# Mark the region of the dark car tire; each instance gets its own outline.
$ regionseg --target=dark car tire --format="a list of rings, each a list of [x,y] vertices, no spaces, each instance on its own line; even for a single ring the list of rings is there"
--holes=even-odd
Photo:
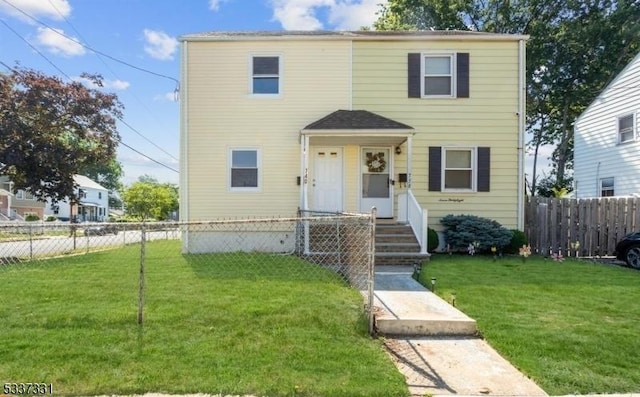
[[[636,269],[640,269],[640,244],[636,244],[631,246],[626,250],[624,257],[627,264],[632,267]]]

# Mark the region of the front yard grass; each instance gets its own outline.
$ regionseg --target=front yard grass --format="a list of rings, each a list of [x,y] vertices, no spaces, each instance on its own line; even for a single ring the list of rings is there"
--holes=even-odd
[[[539,257],[530,257],[523,263],[520,257],[500,258],[494,261],[492,257],[482,257],[435,255],[419,275],[423,284],[430,285],[432,276],[436,278],[436,293],[449,302],[455,297],[458,308],[477,321],[479,329],[488,342],[513,364],[530,377],[550,395],[598,393],[640,393],[640,272],[632,269],[571,259],[559,262]]]
[[[174,394],[196,393],[249,394],[275,396],[403,396],[408,394],[404,379],[383,350],[381,343],[368,337],[363,311],[363,299],[359,292],[347,287],[335,274],[294,257],[251,254],[181,256],[179,242],[149,242],[147,247],[145,323],[140,327],[136,324],[138,280],[140,251],[137,246],[79,256],[0,267],[0,381],[5,382],[44,382],[52,384],[54,393],[68,395],[124,395],[158,392]]]

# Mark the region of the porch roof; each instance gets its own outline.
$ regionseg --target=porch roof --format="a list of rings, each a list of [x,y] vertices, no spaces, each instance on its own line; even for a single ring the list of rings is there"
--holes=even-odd
[[[327,143],[338,144],[393,144],[398,145],[405,141],[408,136],[414,133],[413,127],[366,110],[338,110],[308,125],[301,130],[301,134],[309,136],[314,144],[323,144]]]

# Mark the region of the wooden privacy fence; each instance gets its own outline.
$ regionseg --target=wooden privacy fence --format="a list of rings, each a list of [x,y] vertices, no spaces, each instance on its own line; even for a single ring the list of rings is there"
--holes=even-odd
[[[636,231],[640,231],[640,198],[611,198],[567,199],[527,197],[525,204],[525,233],[533,251],[543,255],[558,253],[565,255],[575,255],[588,257],[599,256],[610,256],[614,254],[616,244],[624,235]],[[577,241],[580,245],[575,249]]]

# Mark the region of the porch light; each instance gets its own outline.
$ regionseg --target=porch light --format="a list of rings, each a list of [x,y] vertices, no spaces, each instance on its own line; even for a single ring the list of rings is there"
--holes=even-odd
[[[402,152],[402,150],[400,146],[396,146],[395,149],[395,154],[400,155]]]

